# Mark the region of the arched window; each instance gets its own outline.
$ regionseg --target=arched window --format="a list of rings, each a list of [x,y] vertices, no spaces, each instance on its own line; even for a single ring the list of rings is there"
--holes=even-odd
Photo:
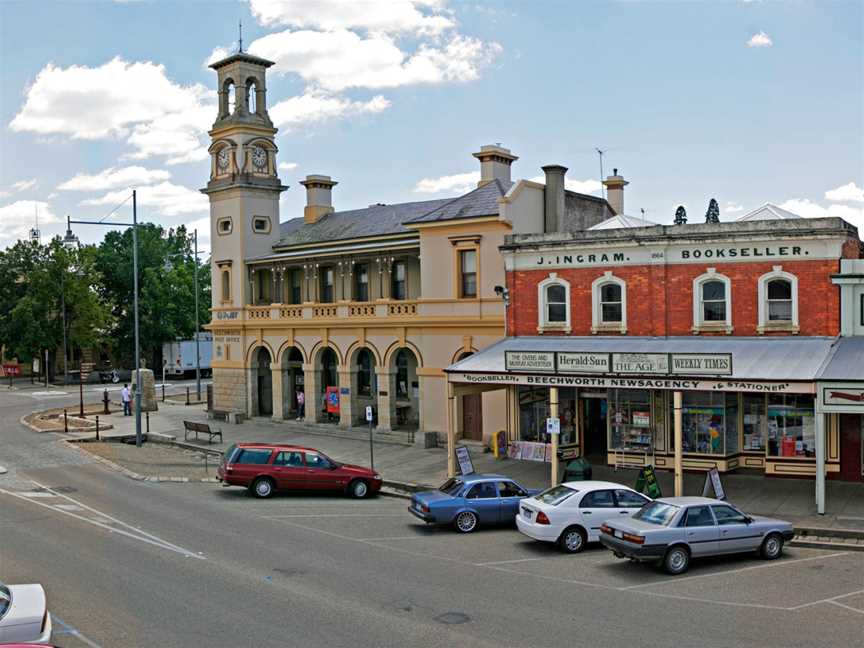
[[[758,332],[762,333],[769,330],[780,330],[798,333],[798,307],[797,290],[798,284],[796,276],[782,270],[782,266],[774,266],[772,271],[763,275],[759,278],[758,291],[759,304],[758,309]]]
[[[716,272],[715,268],[708,268],[706,273],[695,278],[693,284],[693,301],[694,315],[693,328],[694,332],[720,330],[728,333],[732,333],[731,282],[729,278]]]
[[[592,282],[592,333],[614,331],[615,332],[626,333],[627,323],[626,283],[610,271],[606,272]]]
[[[538,332],[551,331],[570,331],[570,283],[558,277],[556,273],[550,273],[549,277],[538,284]]]
[[[254,78],[247,79],[246,88],[246,96],[248,112],[253,113],[257,112],[256,82]]]
[[[222,301],[230,301],[231,295],[230,276],[230,272],[227,270],[223,270],[221,274],[221,287]]]
[[[229,80],[226,82],[226,86],[225,90],[227,99],[227,114],[229,115],[234,114],[236,106],[236,88],[233,81]]]

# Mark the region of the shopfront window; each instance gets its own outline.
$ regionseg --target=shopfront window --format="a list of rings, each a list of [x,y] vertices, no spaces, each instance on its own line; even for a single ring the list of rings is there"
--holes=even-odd
[[[650,402],[650,392],[646,390],[610,389],[608,393],[609,416],[611,437],[609,448],[643,451],[647,451],[652,447],[653,439],[653,426]]]
[[[737,393],[699,392],[684,392],[682,406],[682,448],[684,452],[704,454],[729,454],[737,451]]]
[[[519,404],[520,440],[525,441],[548,443],[552,441],[546,433],[546,421],[550,416],[549,388],[541,388],[519,387]],[[559,442],[562,446],[578,444],[576,388],[559,388],[559,403],[558,412],[560,423],[561,434]]]
[[[768,455],[779,457],[815,457],[815,432],[814,399],[813,395],[789,394],[768,394],[767,418]]]
[[[767,422],[766,409],[766,396],[759,394],[742,394],[743,423],[743,452],[749,451],[764,452]]]

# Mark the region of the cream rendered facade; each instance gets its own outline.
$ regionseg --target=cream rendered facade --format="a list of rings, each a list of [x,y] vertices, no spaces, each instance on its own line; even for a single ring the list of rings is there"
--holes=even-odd
[[[305,420],[348,427],[365,423],[365,406],[372,405],[378,429],[420,431],[413,439],[422,444],[426,432],[445,436],[451,424],[459,436],[479,441],[506,427],[507,395],[498,392],[470,395],[449,402],[444,367],[501,339],[505,335],[504,302],[495,289],[505,284],[504,266],[498,248],[510,232],[544,232],[544,216],[549,210],[546,185],[526,181],[510,182],[510,165],[518,158],[499,146],[484,146],[475,156],[481,163],[479,188],[462,197],[338,212],[332,208],[333,179],[317,174],[303,181],[308,201],[303,216],[279,223],[279,194],[286,189],[277,177],[275,132],[266,110],[265,70],[273,63],[240,52],[212,65],[219,77],[220,113],[211,131],[211,178],[205,190],[211,201],[212,307],[214,409],[282,420],[300,418],[298,393],[305,394]],[[591,225],[612,214],[605,200],[580,195],[598,214],[587,217]],[[338,394],[338,415],[326,407],[327,394]],[[561,177],[554,181],[564,205],[563,167],[555,167]]]

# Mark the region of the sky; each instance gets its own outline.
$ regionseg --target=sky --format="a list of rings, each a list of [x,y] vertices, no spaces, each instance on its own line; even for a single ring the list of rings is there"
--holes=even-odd
[[[625,213],[668,224],[681,203],[693,222],[702,222],[710,198],[719,200],[722,220],[732,220],[769,201],[804,216],[836,215],[864,228],[864,4],[859,0],[532,1],[364,0],[87,1],[3,0],[0,4],[0,248],[25,235],[38,217],[43,239],[65,232],[65,217],[129,221],[131,188],[137,188],[140,220],[197,228],[204,249],[209,239],[208,201],[198,190],[208,181],[207,132],[216,117],[216,75],[206,64],[237,49],[238,21],[242,21],[244,49],[277,63],[268,71],[268,107],[276,127],[280,179],[289,187],[280,201],[281,220],[302,216],[306,193],[298,183],[308,174],[328,174],[339,182],[332,195],[336,209],[456,196],[475,186],[480,164],[470,155],[485,144],[499,143],[520,157],[512,169],[514,178],[540,178],[543,164],[564,164],[570,189],[600,195],[600,148],[606,176],[615,168],[630,182],[624,193]],[[87,243],[103,238],[105,227],[76,226],[75,233]]]

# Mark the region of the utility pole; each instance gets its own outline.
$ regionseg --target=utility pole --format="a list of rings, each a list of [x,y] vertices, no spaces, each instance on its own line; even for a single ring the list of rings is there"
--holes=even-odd
[[[600,175],[601,191],[601,197],[605,199],[606,197],[605,185],[603,185],[604,176],[603,169],[603,157],[604,151],[598,148],[595,149],[599,156]]]
[[[133,225],[132,229],[133,243],[133,266],[134,318],[134,344],[136,379],[135,418],[136,446],[140,448],[142,444],[141,415],[142,381],[140,371],[139,305],[138,300],[138,252],[137,229],[137,191],[133,189]]]
[[[199,320],[198,281],[198,253],[197,228],[194,231],[194,298],[195,320],[195,342],[196,364],[196,386],[197,400],[201,401],[201,383],[200,360]]]

